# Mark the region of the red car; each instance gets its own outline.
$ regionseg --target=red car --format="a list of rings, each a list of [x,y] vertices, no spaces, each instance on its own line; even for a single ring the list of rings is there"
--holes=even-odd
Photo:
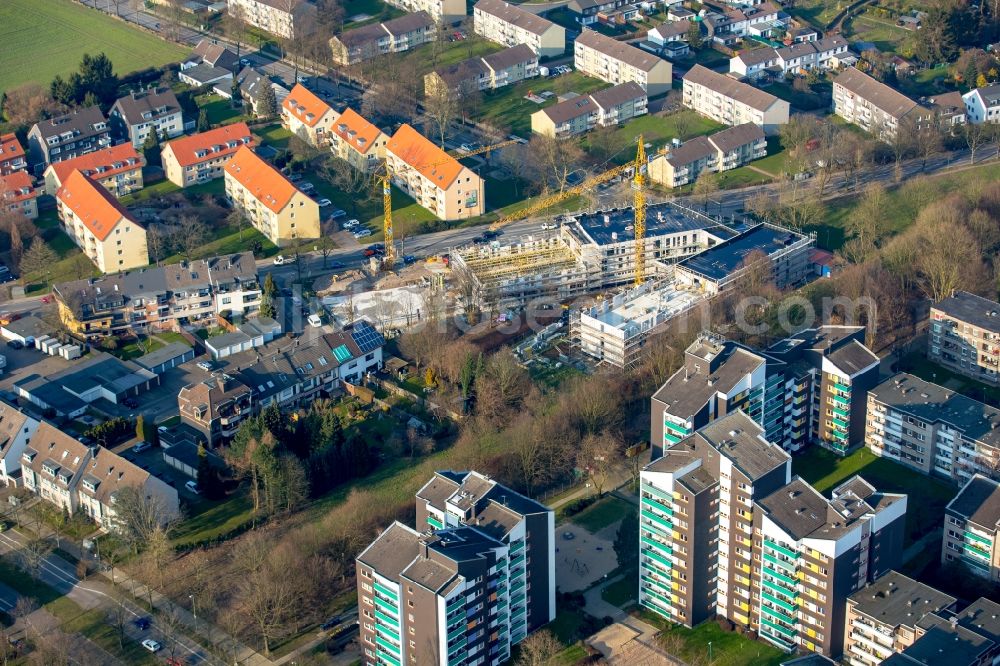
[[[52,300],[50,296],[43,296],[40,301],[44,304],[49,304]]]
[[[186,660],[176,657],[167,657],[166,662],[167,666],[186,666]]]

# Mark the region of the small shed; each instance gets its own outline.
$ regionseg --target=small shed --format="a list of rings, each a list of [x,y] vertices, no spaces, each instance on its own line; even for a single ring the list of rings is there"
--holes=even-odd
[[[0,328],[0,334],[6,340],[17,340],[27,345],[33,343],[35,339],[44,335],[48,335],[52,333],[52,327],[45,322],[40,318],[33,315],[29,315],[20,319],[10,322]]]
[[[163,450],[162,457],[165,463],[169,466],[196,480],[199,463],[198,446],[188,441],[183,441]]]

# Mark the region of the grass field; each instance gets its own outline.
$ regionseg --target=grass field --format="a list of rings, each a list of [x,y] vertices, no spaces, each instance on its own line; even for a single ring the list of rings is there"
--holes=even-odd
[[[788,654],[762,641],[756,641],[737,633],[725,631],[713,620],[706,621],[692,629],[671,623],[648,611],[643,611],[642,619],[662,629],[667,651],[690,663],[709,663],[713,666],[776,666],[788,658]]]
[[[557,102],[555,96],[540,105],[523,98],[531,91],[536,94],[549,91],[559,94],[568,92],[587,93],[611,86],[604,81],[575,72],[552,78],[535,78],[502,89],[498,91],[484,94],[482,103],[475,117],[527,138],[530,134],[530,115]]]
[[[580,513],[572,516],[570,520],[590,532],[595,533],[606,527],[615,523],[621,519],[631,507],[629,503],[611,495],[607,495]]]
[[[131,27],[122,22],[68,0],[3,0],[0,4],[0,63],[0,91],[31,82],[46,85],[57,74],[67,75],[76,69],[84,53],[105,52],[114,64],[116,73],[123,74],[140,69],[178,61],[187,54],[188,50]]]

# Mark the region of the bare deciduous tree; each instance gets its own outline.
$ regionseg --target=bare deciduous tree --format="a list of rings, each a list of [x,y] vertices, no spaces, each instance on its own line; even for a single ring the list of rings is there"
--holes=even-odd
[[[519,646],[519,655],[515,666],[547,666],[552,663],[553,659],[564,647],[551,631],[543,629],[531,634],[522,641]]]

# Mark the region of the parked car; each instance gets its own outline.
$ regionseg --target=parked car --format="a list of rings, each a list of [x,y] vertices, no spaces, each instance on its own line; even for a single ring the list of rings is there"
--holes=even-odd
[[[24,343],[19,340],[10,340],[7,342],[7,346],[13,349],[18,350],[24,348]]]
[[[310,182],[303,182],[299,184],[299,189],[304,192],[308,192],[314,190],[315,186]]]
[[[199,495],[201,490],[198,487],[197,482],[193,480],[190,480],[185,483],[185,489],[194,494]]]
[[[308,316],[307,321],[310,326],[318,328],[322,326],[323,322],[321,317],[318,313],[313,313]]]
[[[370,248],[366,248],[363,252],[363,256],[366,257],[372,257],[376,255],[376,252]]]
[[[345,268],[345,264],[340,261],[331,261],[328,265],[331,270],[340,270]]]
[[[373,235],[371,229],[362,229],[354,233],[354,238],[361,238]]]
[[[158,652],[162,648],[161,644],[154,640],[150,639],[144,639],[141,644],[144,648],[153,653]]]
[[[544,223],[540,226],[542,230],[557,229],[558,227],[557,223],[551,222],[553,223]]]
[[[360,221],[357,219],[350,219],[344,222],[342,226],[347,229],[356,227],[360,225]]]
[[[135,627],[141,631],[145,631],[147,629],[151,626],[151,618],[147,616],[141,616],[143,617],[138,617],[131,622]]]
[[[413,255],[404,255],[402,258],[403,263],[407,265],[412,264],[416,262],[416,257]]]
[[[293,255],[287,257],[283,255],[277,255],[273,261],[275,266],[289,265],[295,263],[296,257]]]
[[[138,401],[134,398],[129,397],[123,400],[123,405],[130,409],[138,409],[139,405]]]
[[[327,198],[322,198],[317,201],[319,207],[327,207],[331,205],[333,203]]]
[[[293,174],[288,174],[287,176],[288,180],[294,183],[299,181],[303,178],[302,174],[295,173]]]
[[[320,625],[321,630],[327,630],[337,626],[340,622],[339,616],[335,616],[328,619]]]
[[[330,215],[330,219],[333,220],[346,216],[346,211],[339,209],[335,209]]]
[[[132,447],[132,453],[141,453],[152,448],[152,444],[146,441],[141,441]]]
[[[201,362],[197,363],[197,367],[209,373],[212,369],[212,364],[206,360]]]
[[[240,61],[240,65],[244,67],[249,66],[250,66],[251,62],[248,58],[241,58]]]

